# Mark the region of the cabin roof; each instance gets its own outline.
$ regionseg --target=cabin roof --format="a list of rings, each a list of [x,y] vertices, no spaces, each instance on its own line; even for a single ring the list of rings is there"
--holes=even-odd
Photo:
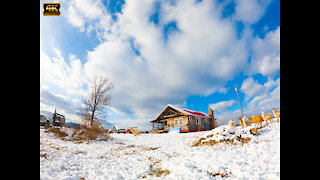
[[[155,119],[150,121],[151,122],[152,122],[156,121],[165,110],[169,107],[170,107],[175,110],[183,114],[184,115],[198,117],[205,117],[209,118],[211,117],[207,114],[199,111],[196,111],[180,107],[174,106],[170,104],[169,103]]]
[[[61,114],[57,113],[54,114],[59,117],[65,118],[65,116]]]

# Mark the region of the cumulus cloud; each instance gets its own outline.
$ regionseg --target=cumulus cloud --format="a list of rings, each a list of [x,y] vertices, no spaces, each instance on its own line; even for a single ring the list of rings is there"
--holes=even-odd
[[[54,49],[56,56],[50,57],[46,54],[40,49],[40,84],[45,84],[49,85],[54,86],[63,90],[70,95],[82,95],[86,92],[82,88],[88,81],[83,71],[83,65],[79,59],[74,55],[70,55],[68,62],[62,56],[60,50]]]
[[[228,110],[228,108],[234,105],[237,101],[232,99],[233,100],[226,101],[222,101],[214,104],[210,104],[209,107],[210,108],[215,111],[220,112],[222,112]]]
[[[108,14],[101,0],[95,1],[97,0],[72,0],[65,5],[67,5],[66,14],[65,16],[69,23],[76,27],[78,27],[82,33],[85,31],[90,34],[94,29],[95,31],[99,37],[103,35],[103,31],[108,31],[106,30],[110,28],[112,22],[110,14]]]
[[[256,82],[252,83],[257,87],[260,87],[269,88],[269,90],[261,90],[254,92],[246,92],[250,94],[254,94],[257,96],[252,96],[251,98],[246,100],[247,102],[245,107],[243,107],[243,115],[247,117],[251,117],[253,115],[261,114],[263,111],[271,114],[271,110],[274,106],[276,108],[280,107],[280,78],[275,81],[271,81],[264,84],[259,84]],[[226,101],[220,102],[213,104],[213,107],[217,106],[217,116],[219,125],[226,124],[227,124],[229,120],[233,120],[235,118],[236,121],[239,122],[238,117],[240,117],[241,115],[240,107],[238,110],[233,111],[229,111],[228,109],[229,105],[234,104],[236,104],[236,101],[230,103],[231,99],[230,101]]]
[[[245,97],[244,101],[242,101],[243,109],[243,115],[247,117],[254,115],[261,114],[262,111],[271,112],[271,108],[280,106],[280,78],[274,80],[270,80],[262,84],[261,84],[252,77],[248,77],[248,78],[244,80],[241,86],[240,91],[242,93],[244,93]],[[224,101],[209,105],[216,111],[218,115],[218,123],[223,124],[227,124],[229,120],[233,120],[235,117],[238,123],[238,118],[241,114],[240,108],[234,111],[230,111],[228,108],[238,103],[234,100],[230,100],[228,101]]]
[[[277,107],[280,106],[280,85],[275,88],[275,89],[270,92],[254,97],[249,103],[248,101],[248,108],[251,109],[257,109],[257,107],[262,110],[266,110],[271,111],[272,106],[273,107]]]
[[[78,99],[74,99],[60,94],[54,93],[51,91],[45,86],[40,86],[40,108],[46,110],[50,110],[52,113],[56,107],[58,112],[63,114],[67,114],[68,120],[72,119],[77,117],[81,106],[81,104]]]
[[[247,100],[250,98],[268,93],[271,89],[277,86],[280,86],[280,78],[274,81],[274,80],[267,81],[265,84],[260,84],[251,77],[250,77],[246,79],[245,79],[242,84],[240,90],[242,92],[245,94]]]
[[[240,89],[246,96],[248,98],[262,94],[268,91],[264,86],[260,84],[251,77],[248,78],[244,80]]]
[[[249,66],[249,71],[247,71],[247,73],[252,74],[260,73],[265,76],[272,78],[278,74],[280,70],[280,27],[279,27],[274,31],[270,31],[272,32],[267,33],[264,39],[257,38],[253,40],[252,45],[252,60]]]
[[[252,24],[256,22],[264,15],[266,7],[267,7],[271,0],[236,0],[236,4],[234,18],[236,20],[244,22],[246,24]]]
[[[274,107],[279,107],[280,105],[280,78],[279,78],[275,80],[270,80],[263,84],[260,84],[251,77],[250,77],[244,81],[242,85],[240,90],[245,94],[247,103],[247,108],[244,110],[249,114],[253,114],[260,113],[263,111],[271,112],[271,108]]]
[[[53,112],[56,107],[61,114],[67,114],[68,119],[75,119],[78,117],[78,113],[81,107],[81,98],[85,95],[86,91],[83,87],[87,84],[88,80],[85,76],[85,74],[83,71],[83,65],[78,58],[74,55],[70,55],[68,61],[63,58],[59,49],[53,49],[54,56],[49,56],[40,49],[40,108],[44,110],[48,110]]]
[[[268,34],[262,39],[253,37],[253,42],[248,44],[248,37],[238,38],[235,21],[241,21],[247,24],[251,24],[258,21],[263,15],[269,0],[261,1],[252,0],[250,4],[246,1],[236,1],[235,14],[229,18],[221,18],[221,8],[216,1],[203,0],[197,3],[193,0],[178,0],[174,2],[167,0],[162,1],[154,0],[146,0],[126,1],[120,13],[116,13],[116,20],[112,19],[110,14],[101,1],[83,0],[73,0],[67,2],[67,10],[66,17],[69,23],[83,31],[90,33],[95,31],[102,42],[87,54],[87,62],[83,63],[74,55],[70,55],[68,59],[63,58],[58,48],[52,58],[40,50],[40,82],[52,87],[58,87],[58,91],[63,88],[73,99],[84,95],[86,91],[83,87],[93,75],[101,75],[109,78],[116,85],[112,92],[111,108],[113,112],[136,116],[140,119],[151,118],[161,111],[166,104],[183,104],[189,95],[202,95],[207,96],[217,92],[224,93],[228,90],[225,86],[227,82],[243,71],[249,75],[259,73],[272,78],[280,69],[280,40],[280,28],[276,31]],[[270,78],[266,84],[260,84],[249,78],[242,85],[241,90],[252,104],[269,104],[277,99],[277,84]],[[231,117],[225,111],[236,103],[235,99],[212,104],[215,110],[223,112],[225,117]],[[150,21],[150,17],[153,16],[156,4],[159,6],[157,23]],[[50,102],[45,100],[52,96],[44,96],[54,92],[43,90],[42,103]],[[249,52],[248,48],[253,47],[251,61],[248,63]],[[170,31],[164,30],[171,24],[175,25]],[[271,89],[274,93],[268,93]]]
[[[88,61],[85,65],[86,73],[91,74],[100,73],[110,78],[116,85],[113,94],[112,107],[122,112],[143,117],[153,116],[167,104],[182,104],[189,95],[209,95],[215,92],[226,92],[225,82],[231,79],[244,68],[247,62],[248,53],[245,45],[245,41],[236,37],[236,31],[230,20],[221,20],[219,14],[215,13],[216,8],[214,3],[210,1],[204,1],[195,6],[193,1],[178,1],[174,4],[164,1],[160,3],[159,22],[158,26],[149,21],[155,1],[140,0],[139,2],[129,1],[124,6],[115,26],[117,33],[106,35],[108,40],[102,43],[92,51],[88,52]],[[163,36],[163,26],[172,21],[176,22],[177,30],[168,35],[167,41]]]

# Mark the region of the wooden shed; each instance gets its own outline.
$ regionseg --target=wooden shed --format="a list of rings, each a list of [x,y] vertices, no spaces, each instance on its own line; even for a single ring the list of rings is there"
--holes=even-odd
[[[64,115],[57,113],[56,112],[56,108],[55,111],[53,115],[53,125],[65,126],[63,125],[65,125],[65,121],[66,119]]]
[[[181,132],[188,132],[205,131],[210,130],[218,126],[215,118],[214,117],[213,110],[209,109],[207,114],[206,114],[202,112],[192,110],[179,107],[178,107],[168,104],[159,115],[155,119],[151,121],[153,124],[153,130],[160,130],[169,131],[170,126],[171,127],[181,127]],[[156,127],[155,125],[156,122]]]

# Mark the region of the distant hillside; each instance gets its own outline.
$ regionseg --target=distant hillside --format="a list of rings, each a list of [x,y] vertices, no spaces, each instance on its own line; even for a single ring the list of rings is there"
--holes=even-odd
[[[52,122],[52,121],[54,113],[47,111],[44,110],[40,111],[40,114],[44,115],[46,118],[46,119],[50,121],[51,124]]]

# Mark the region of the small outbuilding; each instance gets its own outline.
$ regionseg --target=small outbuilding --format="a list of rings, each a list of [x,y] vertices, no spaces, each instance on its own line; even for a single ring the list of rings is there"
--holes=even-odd
[[[56,114],[56,109],[53,115],[53,125],[65,126],[63,125],[65,125],[65,121],[66,119],[64,115],[57,113]]]
[[[214,117],[213,110],[209,109],[208,114],[201,112],[175,106],[168,104],[158,116],[154,119],[155,120],[149,121],[153,123],[153,131],[158,130],[169,131],[170,127],[181,127],[181,132],[188,132],[205,131],[214,129],[217,125],[216,119]],[[156,127],[155,125],[156,122]]]

